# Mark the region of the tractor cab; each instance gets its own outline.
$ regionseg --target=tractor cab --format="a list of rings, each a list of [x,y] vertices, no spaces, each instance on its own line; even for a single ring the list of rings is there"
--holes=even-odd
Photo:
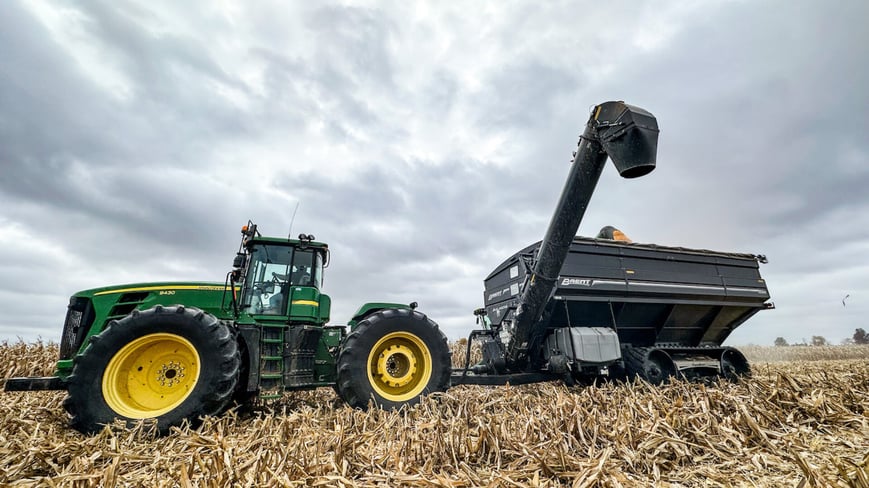
[[[261,236],[252,222],[242,228],[242,241],[234,263],[231,279],[240,292],[235,294],[236,309],[239,315],[248,315],[257,320],[324,324],[329,319],[330,298],[320,292],[323,281],[323,272],[328,260],[328,245],[314,241],[313,235],[300,234],[298,239],[272,238]]]

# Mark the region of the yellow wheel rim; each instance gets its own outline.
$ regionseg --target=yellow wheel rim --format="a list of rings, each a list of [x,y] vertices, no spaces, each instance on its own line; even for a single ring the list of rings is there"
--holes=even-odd
[[[387,400],[396,402],[407,401],[421,394],[427,385],[432,375],[432,359],[429,349],[419,337],[409,332],[393,332],[380,339],[371,350],[368,357],[367,367],[369,381],[375,393]]]
[[[166,333],[156,333],[141,337],[127,344],[111,358],[102,379],[102,388],[103,396],[109,407],[118,414],[131,419],[153,418],[169,412],[178,406],[190,395],[198,380],[200,372],[200,357],[194,346],[186,339],[178,335]]]

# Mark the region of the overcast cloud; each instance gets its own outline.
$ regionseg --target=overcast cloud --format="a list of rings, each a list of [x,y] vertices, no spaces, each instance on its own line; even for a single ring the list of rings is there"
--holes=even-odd
[[[836,342],[869,325],[869,36],[865,27],[869,2],[846,2],[352,2],[343,4],[266,2],[0,2],[0,308],[0,339],[58,339],[70,293],[107,284],[164,280],[223,280],[237,248],[240,226],[252,218],[266,235],[286,235],[296,203],[301,202],[292,233],[311,233],[333,249],[324,289],[333,297],[333,322],[344,323],[363,301],[415,301],[456,340],[474,327],[471,311],[482,304],[482,279],[507,256],[543,236],[591,105],[621,99],[652,111],[661,128],[657,170],[641,180],[623,180],[608,166],[579,231],[592,236],[604,225],[615,225],[639,242],[767,254],[770,262],[761,268],[778,309],[761,313],[734,332],[729,344],[770,344],[777,335],[796,342],[820,334]]]

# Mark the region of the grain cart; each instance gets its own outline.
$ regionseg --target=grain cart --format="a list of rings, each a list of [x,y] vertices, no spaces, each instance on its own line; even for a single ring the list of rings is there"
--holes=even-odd
[[[567,383],[599,377],[640,378],[659,385],[675,376],[708,380],[721,376],[732,380],[751,373],[747,360],[737,349],[721,346],[731,332],[760,310],[773,308],[767,288],[757,269],[765,256],[630,243],[623,233],[607,225],[595,239],[574,237],[608,156],[624,178],[636,178],[651,172],[655,166],[658,129],[655,118],[644,110],[616,101],[596,106],[581,138],[569,175],[544,239],[523,249],[506,259],[484,281],[484,306],[475,312],[483,328],[471,332],[466,346],[469,358],[472,343],[479,340],[483,360],[472,366],[468,364],[455,373],[451,384],[516,384],[563,378]]]
[[[114,286],[77,292],[70,299],[55,376],[44,378],[13,378],[6,381],[6,391],[65,389],[69,394],[64,404],[71,416],[74,428],[90,433],[115,420],[155,419],[160,431],[218,413],[235,403],[278,397],[282,391],[332,386],[349,405],[364,408],[371,403],[388,409],[416,403],[421,395],[459,384],[496,384],[633,375],[658,383],[675,376],[746,375],[749,365],[737,350],[720,346],[730,330],[764,307],[768,294],[756,268],[759,257],[628,244],[606,239],[578,239],[574,237],[608,155],[624,178],[639,177],[654,169],[658,129],[652,114],[618,101],[595,106],[580,141],[568,179],[544,240],[512,255],[485,280],[484,307],[475,312],[482,328],[471,332],[467,347],[479,340],[483,361],[453,370],[446,338],[433,321],[416,309],[416,304],[365,303],[346,325],[329,325],[331,299],[320,290],[330,254],[327,245],[304,233],[296,239],[262,237],[251,221],[242,230],[242,241],[225,283],[149,283]]]
[[[751,372],[748,363],[739,350],[721,345],[733,330],[760,310],[772,308],[765,283],[758,273],[758,263],[766,262],[763,256],[620,242],[603,238],[577,238],[570,239],[564,260],[545,302],[538,311],[534,329],[520,329],[519,305],[524,304],[520,290],[527,290],[529,281],[542,279],[534,273],[544,243],[539,242],[522,249],[498,266],[485,281],[484,307],[477,312],[486,328],[472,332],[469,341],[480,340],[484,359],[480,364],[464,368],[457,383],[477,383],[490,384],[508,381],[514,384],[559,376],[569,383],[601,376],[621,378],[638,377],[655,384],[664,383],[674,376],[707,380],[720,376],[733,380]],[[510,345],[519,352],[517,362],[507,354]]]

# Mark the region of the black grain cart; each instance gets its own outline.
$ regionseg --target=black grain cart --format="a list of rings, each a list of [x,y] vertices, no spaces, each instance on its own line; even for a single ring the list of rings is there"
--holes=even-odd
[[[747,372],[747,363],[737,350],[720,346],[733,330],[759,311],[770,307],[768,289],[757,268],[766,260],[763,256],[630,243],[607,239],[578,237],[573,240],[541,319],[541,325],[547,332],[541,357],[564,372],[565,364],[575,365],[576,372],[591,375],[620,372],[624,366],[652,381],[663,381],[658,375],[672,375],[678,372],[690,376],[741,373]],[[528,278],[541,243],[537,242],[508,258],[485,279],[484,310],[490,327],[509,330],[519,299],[519,293]],[[643,368],[642,364],[649,355],[656,364]]]
[[[759,272],[759,263],[767,262],[764,256],[632,243],[619,231],[607,226],[597,238],[574,237],[608,156],[624,178],[641,177],[655,168],[658,130],[656,119],[647,111],[619,102],[607,102],[595,107],[580,140],[568,178],[544,239],[511,255],[485,279],[484,306],[475,312],[482,328],[471,332],[468,339],[468,353],[474,340],[480,342],[483,360],[453,371],[452,384],[518,384],[559,378],[569,381],[599,377],[639,377],[657,385],[675,376],[706,379],[721,376],[732,379],[751,373],[748,362],[737,349],[721,346],[732,331],[760,310],[773,308],[766,284]]]

